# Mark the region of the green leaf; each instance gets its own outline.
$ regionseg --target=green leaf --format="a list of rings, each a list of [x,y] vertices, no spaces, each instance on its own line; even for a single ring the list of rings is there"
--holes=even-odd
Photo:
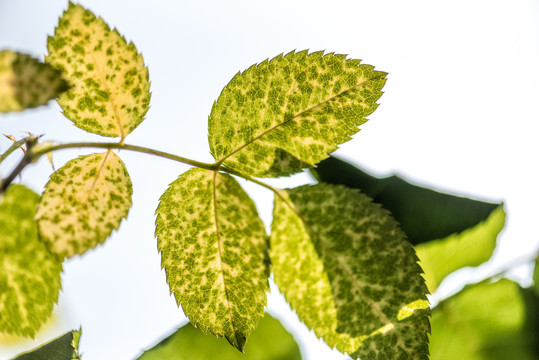
[[[128,172],[120,158],[113,151],[109,150],[103,153],[82,156],[67,163],[61,168],[51,175],[40,200],[36,214],[40,236],[52,252],[62,257],[71,257],[77,254],[81,254],[105,241],[112,231],[118,228],[122,219],[126,217],[131,206],[132,185]]]
[[[539,255],[536,259],[534,272],[533,276],[534,286],[535,284],[535,289],[538,295],[539,295]]]
[[[225,360],[301,360],[299,349],[291,334],[281,325],[279,321],[266,314],[261,320],[257,328],[253,331],[245,348],[245,354],[241,354],[229,346],[224,340],[205,335],[190,324],[185,325],[151,349],[143,353],[137,360],[212,360],[216,359]]]
[[[28,55],[7,50],[2,50],[0,53],[0,112],[18,111],[43,105],[60,94],[68,89],[68,85],[59,72],[50,65],[42,63],[36,59]]]
[[[433,311],[431,323],[432,327],[431,343],[430,347],[432,360],[451,359],[482,360],[502,360],[509,359],[530,360],[539,358],[539,352],[537,346],[539,323],[539,297],[528,289],[522,289],[514,282],[504,279],[494,283],[482,283],[469,286],[459,293],[439,304]]]
[[[275,199],[274,218],[272,226],[270,255],[275,282],[302,321],[329,345],[363,360],[385,358],[428,359],[428,343],[427,334],[429,330],[427,292],[413,248],[405,239],[405,235],[386,211],[358,191],[328,184],[319,184],[314,186],[305,186],[281,192]]]
[[[124,138],[142,122],[149,107],[150,97],[150,87],[148,71],[140,54],[132,43],[127,43],[116,29],[111,30],[103,20],[81,6],[71,3],[60,19],[54,35],[48,38],[48,55],[45,60],[61,71],[73,87],[59,98],[58,102],[64,111],[64,115],[74,122],[76,126],[86,131],[104,136]]]
[[[394,218],[399,222],[409,241],[414,245],[435,239],[441,239],[455,233],[459,233],[480,223],[488,218],[499,205],[442,193],[412,184],[396,175],[383,178],[377,178],[346,162],[334,157],[330,157],[317,165],[312,171],[320,181],[332,184],[339,184],[358,189],[391,212]]]
[[[252,66],[242,73],[238,73],[223,90],[213,107],[209,119],[209,140],[211,152],[215,159],[226,167],[244,174],[260,177],[272,177],[292,174],[317,163],[336,150],[338,145],[349,140],[353,134],[359,131],[358,126],[367,121],[366,117],[375,110],[385,81],[385,73],[376,71],[369,65],[362,65],[359,60],[347,59],[345,55],[325,54],[321,52],[310,53],[303,51],[289,53]]]
[[[229,175],[195,168],[181,175],[163,194],[157,209],[156,230],[158,246],[171,290],[191,322],[205,332],[209,331],[218,336],[225,337],[234,346],[242,351],[249,334],[258,322],[259,317],[263,314],[268,286],[269,265],[267,255],[268,241],[264,226],[257,213],[255,205],[234,178]]]
[[[78,348],[81,334],[81,330],[72,330],[57,338],[52,340],[48,343],[41,346],[31,351],[19,355],[12,360],[81,360]]]
[[[14,184],[9,186],[0,203],[0,332],[25,336],[34,336],[35,333],[50,315],[54,305],[57,301],[61,285],[60,275],[62,270],[62,264],[48,251],[43,243],[39,241],[34,217],[39,195],[24,186]]]
[[[490,259],[495,248],[498,235],[505,225],[505,213],[502,205],[484,202],[441,193],[436,191],[411,184],[396,175],[380,179],[372,176],[356,167],[334,157],[330,157],[319,164],[312,172],[319,181],[334,184],[341,184],[351,188],[357,188],[389,210],[402,227],[411,243],[417,245],[416,250],[425,274],[426,282],[430,292],[434,292],[443,279],[449,274],[465,266],[477,266]]]
[[[469,229],[458,234],[454,234],[442,239],[420,244],[416,247],[416,251],[419,258],[421,266],[425,273],[425,280],[430,291],[434,292],[445,277],[455,271],[467,266],[477,266],[489,260],[493,253],[496,246],[497,236],[503,228],[505,223],[505,214],[503,206],[499,205],[490,215],[486,220]]]

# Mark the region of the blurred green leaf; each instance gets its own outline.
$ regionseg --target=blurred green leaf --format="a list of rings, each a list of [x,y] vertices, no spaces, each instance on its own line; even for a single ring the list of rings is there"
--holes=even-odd
[[[78,349],[81,334],[81,330],[73,330],[33,350],[19,355],[11,360],[81,360]]]
[[[319,164],[317,168],[312,170],[313,175],[320,181],[337,184],[359,189],[389,210],[401,225],[411,243],[416,245],[416,251],[425,274],[426,282],[430,292],[434,292],[447,275],[465,266],[478,266],[490,258],[495,248],[498,234],[503,229],[505,222],[505,213],[502,205],[494,204],[446,194],[411,184],[396,176],[378,179],[335,157],[331,157]]]
[[[8,187],[6,192],[0,200],[0,331],[5,333],[32,337],[50,315],[54,305],[57,301],[61,285],[61,279],[62,263],[52,254],[48,251],[45,245],[38,239],[37,226],[34,219],[39,195],[23,185],[13,184]]]
[[[20,111],[29,108],[40,106],[46,104],[49,100],[58,96],[69,88],[68,84],[62,77],[61,73],[48,64],[45,64],[34,58],[28,55],[7,50],[2,50],[0,53],[0,112]]]
[[[340,184],[352,188],[357,188],[390,211],[395,219],[400,223],[410,242],[415,245],[435,239],[444,238],[452,234],[461,232],[485,220],[499,205],[446,194],[412,184],[395,175],[384,178],[376,178],[358,168],[335,157],[331,157],[319,163],[312,171],[315,177],[320,181],[332,184]]]
[[[539,258],[538,256],[535,263],[535,267],[533,276],[534,286],[537,293],[539,296]]]
[[[433,310],[431,320],[432,332],[430,343],[431,360],[452,360],[456,359],[471,360],[505,360],[509,359],[530,360],[539,358],[539,352],[537,346],[539,318],[539,299],[533,291],[520,288],[518,284],[506,279],[493,283],[482,283],[469,286],[457,294],[441,303]]]
[[[200,330],[193,327],[190,323],[182,327],[151,349],[144,352],[138,359],[143,360],[212,360],[216,359],[223,360],[301,360],[299,349],[291,334],[286,331],[279,321],[266,314],[260,321],[258,326],[252,333],[245,347],[245,354],[240,353],[225,341],[210,335],[204,335]]]
[[[442,239],[423,243],[416,246],[417,254],[420,260],[420,264],[425,274],[425,280],[430,291],[434,292],[445,277],[455,271],[467,266],[477,266],[489,260],[496,246],[496,242],[499,232],[503,229],[505,222],[505,214],[503,206],[499,206],[486,220],[477,225],[458,234],[454,234]]]

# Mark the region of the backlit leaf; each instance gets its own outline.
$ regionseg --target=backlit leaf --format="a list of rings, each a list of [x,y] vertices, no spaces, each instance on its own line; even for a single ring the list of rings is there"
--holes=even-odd
[[[52,174],[39,203],[36,215],[40,236],[52,252],[62,257],[69,257],[80,254],[104,242],[107,237],[119,226],[122,219],[126,217],[131,206],[132,185],[128,172],[120,158],[113,151],[109,150],[103,153],[82,156],[67,163],[61,168]]]
[[[81,330],[73,330],[33,350],[19,355],[12,360],[81,360],[78,347],[81,334]]]
[[[158,246],[171,290],[191,322],[205,332],[209,331],[218,336],[225,337],[235,347],[242,351],[249,334],[263,313],[268,289],[269,266],[267,256],[268,242],[263,223],[259,218],[254,203],[230,175],[199,169],[192,169],[175,180],[161,197],[157,210],[156,231]]]
[[[149,107],[150,95],[150,87],[148,71],[144,64],[142,56],[132,43],[127,43],[116,29],[112,30],[103,20],[81,6],[70,2],[67,9],[60,19],[53,36],[48,39],[48,55],[45,60],[61,71],[73,87],[59,98],[58,102],[64,111],[64,115],[74,122],[77,127],[99,135],[124,138],[142,122]]]
[[[461,233],[451,235],[445,238],[423,243],[416,246],[416,251],[425,274],[425,280],[430,291],[434,292],[445,277],[455,271],[464,267],[471,266],[477,266],[489,260],[493,253],[496,246],[497,236],[503,228],[505,224],[505,213],[502,205],[494,210],[486,220],[469,229],[466,230]]]
[[[360,60],[346,59],[346,55],[325,54],[321,52],[310,53],[303,51],[279,56],[251,67],[242,73],[238,73],[223,90],[213,107],[209,119],[209,140],[211,152],[215,159],[226,167],[245,174],[260,177],[272,177],[292,174],[317,163],[337,149],[338,145],[349,140],[353,134],[359,131],[358,126],[367,121],[366,117],[375,110],[385,81],[385,73],[376,71],[372,66],[360,64]]]
[[[376,178],[356,167],[334,157],[330,157],[319,164],[311,171],[319,181],[334,184],[340,184],[352,188],[357,188],[389,210],[402,227],[411,243],[417,245],[416,250],[425,274],[426,282],[430,292],[434,292],[445,277],[456,270],[466,266],[478,266],[490,258],[495,248],[498,235],[505,225],[505,213],[502,205],[446,194],[412,184],[397,176],[382,178]]]
[[[451,360],[455,359],[478,360],[504,360],[509,359],[530,360],[539,358],[539,349],[536,344],[539,334],[539,299],[536,294],[528,289],[522,289],[514,282],[504,279],[494,283],[483,283],[469,286],[459,293],[439,304],[432,312],[432,333],[430,341],[431,360]]]
[[[28,55],[7,50],[2,50],[0,53],[0,112],[19,111],[27,108],[31,108],[46,104],[49,100],[54,98],[68,89],[68,83],[62,78],[61,73],[49,65],[41,62]]]
[[[405,239],[405,235],[386,211],[358,191],[339,186],[321,184],[282,191],[275,201],[274,218],[272,226],[270,255],[275,282],[302,321],[329,345],[363,360],[385,358],[428,359],[428,345],[427,334],[429,330],[427,292],[413,248]]]
[[[50,315],[54,305],[57,301],[61,285],[60,274],[62,270],[62,264],[47,249],[43,243],[39,241],[37,234],[37,228],[34,218],[39,195],[24,186],[14,184],[9,186],[0,203],[0,332],[32,337]]]
[[[431,240],[444,238],[472,227],[487,219],[500,204],[490,203],[438,192],[434,190],[413,184],[398,176],[394,175],[382,178],[377,178],[355,166],[332,156],[317,165],[318,166],[310,171],[321,181],[327,183],[344,185],[348,187],[358,189],[391,212],[394,218],[398,221],[410,242],[415,245]]]
[[[299,349],[291,334],[286,331],[279,321],[266,314],[252,333],[245,347],[245,354],[241,354],[222,339],[217,339],[213,336],[205,335],[190,324],[185,325],[151,349],[143,353],[137,360],[213,360],[217,359],[222,360],[301,360]]]

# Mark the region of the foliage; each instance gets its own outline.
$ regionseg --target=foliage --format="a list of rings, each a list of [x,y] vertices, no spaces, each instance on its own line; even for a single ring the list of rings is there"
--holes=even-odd
[[[119,138],[119,142],[55,144],[31,135],[15,143],[0,156],[2,162],[23,144],[26,152],[19,164],[0,184],[0,332],[32,337],[50,314],[58,298],[63,261],[102,244],[127,216],[131,205],[132,183],[124,163],[114,149],[151,154],[194,166],[171,183],[160,199],[156,212],[155,235],[170,289],[192,323],[143,354],[141,359],[164,358],[171,353],[192,358],[210,357],[217,352],[223,358],[237,358],[241,353],[195,330],[225,338],[232,346],[254,358],[299,358],[297,347],[275,319],[263,317],[270,274],[301,321],[327,344],[356,359],[429,359],[430,308],[427,297],[449,273],[466,266],[477,266],[490,258],[506,218],[503,206],[443,194],[413,185],[397,177],[377,179],[328,155],[350,139],[376,108],[387,74],[342,54],[303,51],[281,54],[235,75],[212,106],[208,124],[209,148],[216,161],[211,165],[149,148],[125,144],[126,137],[143,121],[150,104],[149,74],[141,54],[114,29],[85,8],[70,2],[49,41],[45,64],[9,50],[0,51],[0,112],[16,111],[44,104],[56,97],[65,115],[79,128],[98,135]],[[521,294],[517,285],[508,281],[476,285],[444,301],[433,312],[432,358],[443,358],[445,339],[457,342],[452,359],[494,353],[500,337],[518,336],[537,324],[536,298]],[[11,184],[27,165],[62,148],[104,148],[104,152],[73,158],[52,174],[41,196],[23,186]],[[272,190],[276,199],[269,237],[253,203],[238,181],[238,177]],[[73,331],[20,358],[78,359],[79,331]],[[294,174],[310,168],[320,184],[279,190],[258,179]],[[463,337],[455,328],[461,326],[459,318],[446,319],[456,309],[480,315],[468,331],[476,337]],[[478,321],[497,312],[502,301],[510,305],[498,322]],[[538,352],[523,340],[513,351],[532,357]],[[271,353],[266,343],[274,337],[276,343]],[[184,344],[199,346],[187,352]],[[490,302],[481,301],[487,292]],[[470,296],[476,303],[468,306]]]
[[[203,360],[213,360],[218,353],[219,360],[301,360],[299,349],[292,336],[283,327],[280,322],[266,313],[252,334],[243,354],[231,347],[222,339],[216,339],[211,336],[205,336],[189,323],[181,327],[168,337],[163,340],[153,348],[143,353],[137,360],[158,360],[167,359],[188,360],[192,359]],[[268,346],[270,344],[279,346]]]

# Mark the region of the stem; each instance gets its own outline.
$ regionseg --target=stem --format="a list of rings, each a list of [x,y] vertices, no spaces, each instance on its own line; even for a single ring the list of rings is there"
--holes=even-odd
[[[219,166],[212,164],[201,162],[183,157],[165,152],[149,148],[138,146],[119,143],[86,142],[81,142],[79,143],[72,143],[55,145],[34,151],[29,151],[32,161],[36,161],[40,157],[45,154],[51,152],[64,149],[81,148],[92,148],[115,149],[119,149],[143,153],[157,156],[201,168],[213,171],[218,170]]]
[[[138,146],[119,143],[85,142],[61,144],[50,146],[36,146],[37,142],[37,138],[30,138],[25,140],[27,148],[27,152],[16,167],[7,178],[1,180],[0,185],[0,193],[3,193],[7,188],[26,166],[36,161],[42,156],[50,152],[64,149],[83,148],[123,149],[124,150],[133,151],[153,155],[212,171],[220,170],[220,165],[201,162],[172,154],[145,147]],[[0,159],[2,160],[8,155],[8,151],[15,151],[11,148],[15,145],[14,143]],[[15,143],[20,146],[19,142]]]
[[[11,153],[18,149],[23,145],[25,144],[26,140],[26,138],[24,138],[13,143],[4,153],[0,155],[0,163],[4,161]]]

